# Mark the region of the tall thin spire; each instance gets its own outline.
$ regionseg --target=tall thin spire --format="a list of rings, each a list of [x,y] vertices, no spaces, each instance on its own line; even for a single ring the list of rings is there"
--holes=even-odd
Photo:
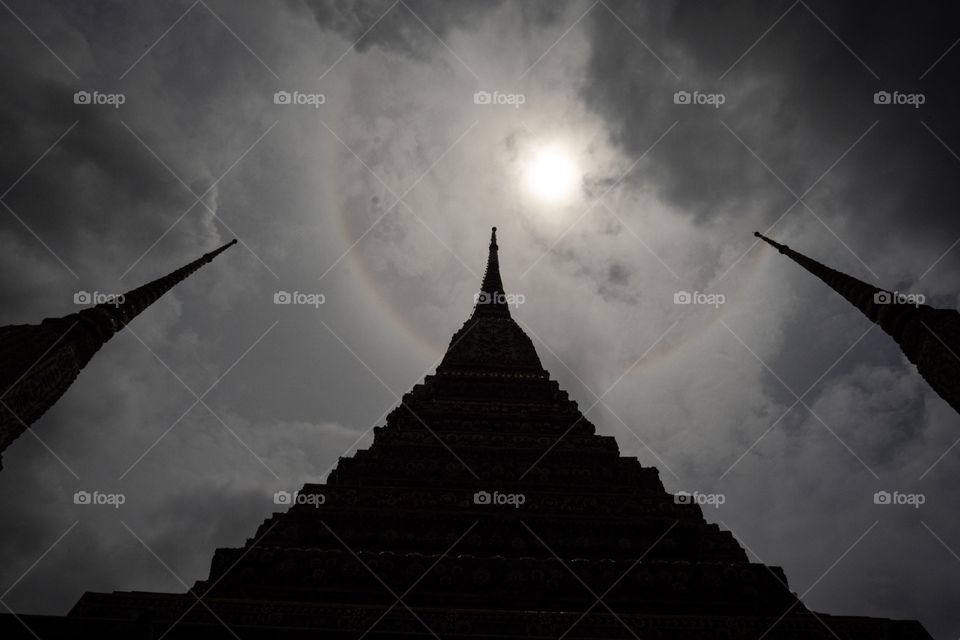
[[[934,390],[960,414],[960,314],[954,309],[937,309],[924,304],[915,304],[900,294],[879,288],[840,272],[755,232],[754,235],[772,246],[818,278],[843,297],[895,340],[903,352]]]
[[[235,239],[230,242],[167,275],[141,286],[111,300],[62,317],[47,318],[35,325],[11,325],[0,327],[0,454],[24,431],[47,411],[67,390],[96,352],[116,333],[168,291],[235,243]]]
[[[478,295],[474,312],[474,317],[481,315],[490,315],[510,317],[509,308],[507,303],[499,268],[498,253],[498,246],[496,236],[496,227],[493,227],[489,246],[488,259],[480,291]]]

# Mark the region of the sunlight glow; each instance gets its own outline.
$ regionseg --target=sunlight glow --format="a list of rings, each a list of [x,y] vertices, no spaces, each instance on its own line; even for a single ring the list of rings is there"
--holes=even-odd
[[[556,204],[568,201],[577,191],[580,178],[580,171],[572,155],[560,147],[551,147],[542,149],[535,153],[529,163],[524,174],[524,182],[527,189],[535,198],[545,203]]]

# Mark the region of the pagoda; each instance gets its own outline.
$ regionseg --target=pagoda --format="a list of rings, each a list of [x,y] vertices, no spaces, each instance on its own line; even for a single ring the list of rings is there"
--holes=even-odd
[[[38,324],[9,325],[0,327],[0,454],[50,408],[66,392],[95,354],[106,342],[168,291],[237,242],[235,239],[217,249],[164,276],[123,294],[109,297],[105,301],[66,316],[46,318]],[[84,292],[80,292],[74,301],[79,302]]]
[[[835,291],[894,339],[904,354],[934,391],[960,414],[960,313],[955,309],[938,309],[922,303],[922,299],[915,295],[881,289],[829,267],[755,231],[754,235],[788,257]]]
[[[636,458],[621,456],[614,438],[601,434],[544,368],[530,339],[512,318],[500,275],[495,228],[483,283],[471,316],[454,336],[436,371],[407,393],[375,433],[372,446],[340,461],[324,484],[305,484],[297,494],[283,497],[287,510],[271,514],[242,546],[216,550],[208,577],[183,594],[124,592],[84,594],[66,617],[22,616],[22,626],[0,616],[0,630],[27,637],[25,625],[46,640],[72,637],[180,639],[209,638],[477,638],[506,640],[515,638],[804,639],[901,639],[930,637],[918,622],[818,614],[808,609],[791,590],[781,568],[751,562],[732,534],[705,520],[700,506],[667,493],[655,468],[642,466]]]

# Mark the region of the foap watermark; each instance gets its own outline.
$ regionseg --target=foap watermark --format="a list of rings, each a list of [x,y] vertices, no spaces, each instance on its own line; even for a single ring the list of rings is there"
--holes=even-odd
[[[705,105],[712,106],[717,109],[726,102],[726,96],[722,93],[704,93],[696,90],[692,92],[681,90],[673,93],[673,103],[679,105]]]
[[[274,493],[273,499],[275,504],[283,506],[308,505],[318,508],[325,503],[326,499],[325,495],[318,493],[302,493],[298,491],[290,492],[281,490]]]
[[[873,93],[873,103],[879,105],[898,105],[911,106],[918,109],[926,100],[924,93],[904,93],[896,90],[892,92],[881,90]]]
[[[926,501],[925,494],[920,493],[910,494],[897,491],[890,492],[881,490],[875,493],[873,497],[874,504],[881,505],[911,506],[918,510]]]
[[[78,291],[74,293],[73,300],[74,304],[79,305],[89,305],[110,304],[115,306],[119,306],[123,304],[125,300],[124,294],[109,293],[105,293],[97,291],[90,292],[86,291]]]
[[[113,106],[116,110],[127,101],[124,93],[103,93],[97,90],[91,91],[81,90],[73,93],[73,103],[79,105],[102,105]]]
[[[473,102],[477,105],[499,105],[512,106],[517,109],[526,102],[525,94],[519,93],[504,93],[497,91],[491,92],[483,90],[473,93]]]
[[[308,305],[316,308],[325,303],[325,295],[321,293],[309,293],[296,291],[292,292],[284,291],[276,291],[273,297],[274,304],[283,305]]]
[[[95,505],[99,506],[103,505],[112,506],[117,509],[126,502],[126,496],[122,493],[103,493],[96,490],[92,492],[81,490],[73,493],[73,503],[79,505]]]
[[[525,302],[525,296],[522,294],[507,294],[500,292],[491,293],[487,292],[481,292],[474,295],[474,303],[479,305],[482,304],[504,304],[511,306],[518,307]]]
[[[681,491],[674,495],[674,500],[675,504],[684,505],[690,505],[695,504],[701,506],[712,506],[717,509],[726,502],[726,498],[724,494],[701,493],[697,491],[691,492]]]
[[[498,491],[489,492],[480,490],[473,495],[473,502],[477,505],[495,505],[499,506],[506,505],[512,506],[517,509],[526,502],[525,494],[519,493],[502,493]]]
[[[696,291],[692,292],[684,291],[678,291],[673,294],[674,305],[704,305],[713,306],[717,308],[725,303],[725,295],[721,293],[707,293]]]
[[[879,305],[900,304],[908,304],[917,307],[925,303],[926,298],[923,294],[915,293],[904,293],[897,291],[877,291],[874,296],[874,303]]]
[[[309,93],[296,90],[291,92],[281,90],[274,93],[273,100],[276,105],[301,105],[312,106],[317,109],[326,102],[326,98],[324,94],[320,93]]]

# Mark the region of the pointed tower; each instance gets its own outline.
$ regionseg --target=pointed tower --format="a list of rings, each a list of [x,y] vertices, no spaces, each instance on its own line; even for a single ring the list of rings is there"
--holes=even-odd
[[[840,272],[755,232],[755,236],[769,244],[811,273],[844,298],[895,340],[908,359],[937,394],[960,414],[960,314],[954,309],[937,309],[924,304],[908,303],[906,298],[896,293],[876,287]]]
[[[486,268],[480,291],[475,297],[476,302],[472,314],[451,340],[450,345],[437,370],[438,375],[490,375],[547,379],[548,375],[542,366],[532,342],[512,318],[500,274],[495,226],[492,231]]]
[[[234,244],[234,240],[165,276],[148,283],[112,300],[62,317],[48,318],[35,325],[10,325],[0,328],[0,454],[25,430],[44,414],[67,390],[96,352],[116,333],[170,289]]]
[[[474,311],[475,318],[478,314],[485,315],[510,316],[499,268],[498,246],[496,239],[496,227],[492,227],[491,238],[488,251],[488,259],[480,291],[477,297],[477,306]]]
[[[208,577],[183,594],[134,592],[86,593],[66,617],[45,627],[28,615],[19,617],[46,632],[44,640],[71,638],[97,631],[99,637],[232,638],[433,638],[507,640],[526,638],[799,639],[930,638],[918,623],[812,614],[790,590],[782,569],[753,563],[730,533],[706,521],[696,500],[666,493],[655,468],[642,466],[636,458],[621,456],[614,437],[603,436],[543,368],[531,342],[493,295],[502,292],[495,237],[491,242],[487,271],[472,315],[457,333],[436,372],[414,387],[374,433],[372,446],[340,461],[325,484],[307,484],[298,492],[273,497],[285,510],[272,514],[242,546],[216,550]],[[0,631],[23,632],[18,620],[0,615]]]

